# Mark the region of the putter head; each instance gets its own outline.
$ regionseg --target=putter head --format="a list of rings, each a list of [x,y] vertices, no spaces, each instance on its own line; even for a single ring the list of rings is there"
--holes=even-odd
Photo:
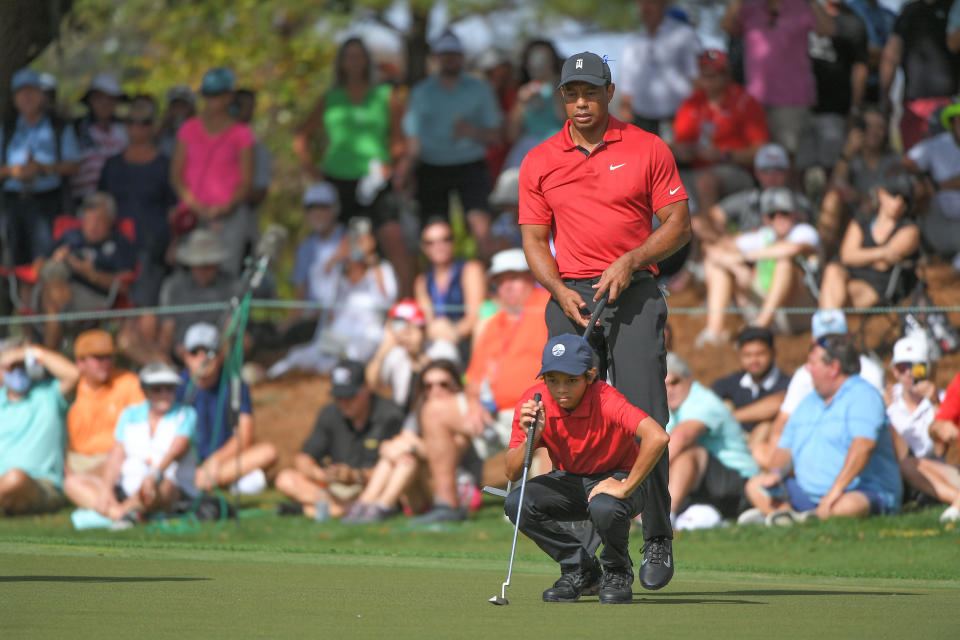
[[[505,598],[501,596],[493,596],[487,601],[495,605],[504,606],[509,604],[509,601]]]

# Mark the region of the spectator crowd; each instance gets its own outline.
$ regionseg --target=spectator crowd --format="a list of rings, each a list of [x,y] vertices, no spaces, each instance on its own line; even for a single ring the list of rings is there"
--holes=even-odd
[[[408,87],[355,36],[341,41],[329,85],[290,137],[303,176],[302,215],[290,284],[302,305],[277,325],[241,336],[247,354],[279,351],[257,377],[276,379],[300,370],[329,376],[332,397],[290,468],[279,469],[277,444],[257,439],[250,389],[227,380],[227,322],[208,306],[246,293],[273,171],[270,153],[255,133],[256,97],[227,67],[207,70],[196,94],[189,86],[171,87],[164,97],[129,95],[110,71],[94,74],[81,99],[84,115],[72,119],[52,77],[24,68],[11,77],[12,104],[0,128],[0,271],[4,313],[44,314],[44,320],[0,345],[0,514],[44,513],[74,504],[76,526],[133,526],[159,514],[189,509],[216,488],[254,494],[271,484],[288,498],[280,513],[369,524],[405,513],[422,522],[461,521],[480,506],[480,485],[506,486],[505,459],[520,395],[536,379],[547,331],[543,316],[550,296],[535,280],[520,245],[520,168],[527,153],[567,125],[558,83],[564,58],[549,40],[531,40],[520,51],[492,48],[472,58],[453,29],[431,41],[428,77]],[[940,355],[957,347],[957,336],[943,314],[905,328],[886,369],[852,337],[841,309],[924,302],[924,266],[940,260],[960,275],[960,0],[911,0],[896,15],[875,0],[729,0],[722,21],[728,48],[704,48],[688,16],[665,0],[637,0],[641,22],[623,52],[611,52],[617,118],[660,136],[673,151],[692,211],[692,243],[660,264],[661,288],[704,290],[705,328],[688,340],[699,349],[734,346],[742,369],[714,380],[697,380],[689,363],[672,351],[666,354],[671,513],[675,528],[712,526],[724,519],[771,525],[835,517],[895,514],[908,502],[948,504],[940,519],[960,521],[960,373],[942,390],[934,375]],[[811,337],[807,363],[794,373],[776,366],[776,335],[808,333]],[[60,314],[119,308],[142,310],[94,329]],[[743,329],[730,336],[727,308],[733,302],[744,312]],[[552,461],[538,450],[531,473],[547,473]],[[257,286],[256,296],[275,296],[275,275]],[[794,306],[818,307],[812,318],[783,311]]]

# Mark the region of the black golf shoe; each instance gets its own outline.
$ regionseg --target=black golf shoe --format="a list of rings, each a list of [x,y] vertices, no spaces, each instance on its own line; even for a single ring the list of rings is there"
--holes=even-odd
[[[639,574],[641,585],[646,590],[658,590],[666,586],[672,578],[674,573],[674,565],[672,551],[672,540],[664,537],[657,537],[647,540],[642,550],[643,556]]]
[[[632,590],[632,585],[634,581],[632,570],[625,571],[605,570],[600,581],[598,592],[599,601],[602,605],[610,603],[615,604],[628,603],[632,602],[633,595]]]
[[[591,595],[596,592],[602,573],[598,563],[594,565],[574,571],[563,573],[553,586],[543,592],[542,598],[544,602],[575,602],[583,595]]]

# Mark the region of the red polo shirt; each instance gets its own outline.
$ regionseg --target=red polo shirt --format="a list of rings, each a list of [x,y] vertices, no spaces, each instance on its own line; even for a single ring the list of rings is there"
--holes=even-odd
[[[526,427],[520,423],[520,407],[536,393],[541,393],[545,409],[546,426],[538,446],[546,448],[555,468],[583,475],[616,471],[630,471],[640,450],[635,437],[638,425],[648,414],[632,405],[613,387],[602,381],[596,381],[589,385],[580,403],[572,413],[559,407],[543,382],[539,382],[524,393],[515,410],[510,448],[515,448],[525,442]]]
[[[695,144],[699,141],[705,125],[711,130],[710,143],[720,151],[740,150],[765,143],[770,140],[765,111],[758,101],[739,86],[731,82],[719,104],[711,103],[703,89],[696,91],[680,105],[674,120],[674,138],[677,143]]]
[[[559,132],[530,151],[523,161],[520,172],[520,224],[552,225],[558,267],[562,278],[591,278],[599,276],[609,265],[625,253],[641,245],[651,233],[652,217],[656,211],[672,203],[687,199],[673,155],[667,145],[658,137],[610,117],[602,143],[588,154],[574,143],[569,133],[570,121]],[[649,270],[656,272],[656,265],[650,265]]]
[[[960,374],[958,374],[948,386],[943,399],[936,414],[935,419],[940,420],[950,421],[960,426]]]

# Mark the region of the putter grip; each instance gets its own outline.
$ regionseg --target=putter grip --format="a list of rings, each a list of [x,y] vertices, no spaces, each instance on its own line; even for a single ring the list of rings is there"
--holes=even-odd
[[[605,292],[604,294],[597,303],[591,315],[591,318],[587,326],[584,331],[583,336],[586,340],[590,334],[597,322],[606,305],[608,297],[608,292]]]
[[[530,465],[532,456],[532,447],[536,429],[537,420],[534,419],[529,428],[527,435],[524,462],[524,471],[528,470]],[[542,397],[540,393],[536,393],[533,399],[538,405]],[[539,415],[539,408],[537,412]]]

